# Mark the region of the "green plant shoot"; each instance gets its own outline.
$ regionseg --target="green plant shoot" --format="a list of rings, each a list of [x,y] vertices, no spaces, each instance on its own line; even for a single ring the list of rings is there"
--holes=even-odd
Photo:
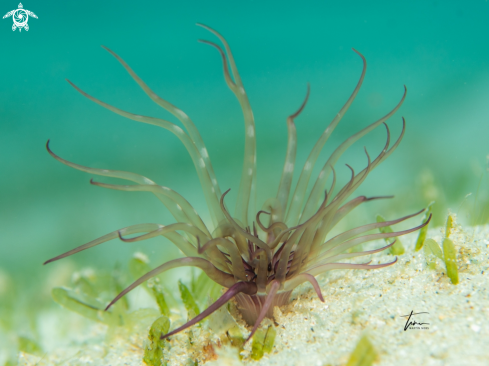
[[[121,325],[121,321],[118,315],[114,313],[102,310],[102,306],[93,305],[97,300],[88,298],[86,295],[84,299],[72,290],[64,288],[59,287],[52,289],[52,296],[55,301],[64,307],[75,312],[76,312],[85,317],[112,326],[117,325]]]
[[[423,247],[426,260],[429,268],[434,269],[436,268],[436,257],[441,258],[439,259],[444,260],[443,253],[441,249],[435,240],[431,239],[427,239]]]
[[[150,343],[145,347],[143,361],[149,366],[160,366],[164,365],[162,362],[164,342],[166,341],[160,339],[160,336],[167,333],[170,327],[170,320],[166,316],[162,316],[154,321],[150,328],[148,336]]]
[[[415,251],[419,251],[423,246],[426,239],[429,224],[420,229],[418,237],[416,242]],[[436,202],[432,201],[427,207],[426,212],[422,220],[422,223],[426,223],[430,215],[432,210],[432,205]]]
[[[459,283],[458,270],[456,260],[456,251],[452,240],[445,238],[443,242],[444,261],[446,266],[447,274],[453,284],[455,285]]]
[[[349,360],[346,366],[368,366],[372,365],[376,358],[378,354],[374,347],[366,335],[363,335],[357,344],[354,350],[350,356]]]
[[[266,329],[262,328],[256,331],[255,335],[253,336],[251,356],[252,359],[257,360],[261,359],[265,353],[270,353],[273,347],[276,335],[276,329],[271,325]]]
[[[446,226],[446,230],[445,237],[448,238],[449,238],[450,235],[452,230],[454,227],[453,219],[451,215],[448,215]]]
[[[398,238],[395,238],[396,240],[395,244],[390,248],[390,253],[393,255],[399,255],[404,254],[405,250],[401,242]],[[394,232],[390,226],[387,226],[379,228],[380,233],[390,233]],[[380,215],[377,215],[376,220],[379,223],[387,221]],[[389,243],[389,239],[385,239],[387,243]]]
[[[184,305],[187,310],[189,318],[190,319],[194,317],[199,314],[200,314],[200,311],[198,306],[194,298],[186,285],[184,285],[180,280],[178,283],[182,301]]]

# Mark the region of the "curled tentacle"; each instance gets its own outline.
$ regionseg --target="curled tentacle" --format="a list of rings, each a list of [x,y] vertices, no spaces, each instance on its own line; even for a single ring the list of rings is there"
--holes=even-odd
[[[284,223],[280,222],[276,222],[267,227],[264,226],[261,222],[260,218],[260,214],[265,213],[263,214],[271,215],[271,213],[262,210],[257,213],[256,217],[256,221],[258,225],[264,232],[269,233],[276,229],[280,229],[282,231],[286,229],[287,229],[287,227]]]

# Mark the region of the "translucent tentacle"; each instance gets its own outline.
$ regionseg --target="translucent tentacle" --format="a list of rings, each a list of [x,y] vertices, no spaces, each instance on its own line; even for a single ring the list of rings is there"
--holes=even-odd
[[[329,209],[328,214],[324,216],[319,226],[314,239],[314,246],[318,245],[318,242],[324,241],[325,238],[331,227],[331,223],[335,215],[336,211],[344,200],[360,185],[367,176],[371,168],[371,159],[365,147],[365,152],[367,156],[368,161],[367,166],[362,172],[355,176],[354,171],[350,166],[346,164],[348,168],[352,171],[352,177],[348,184],[345,185],[335,197],[332,201],[328,208]]]
[[[370,262],[364,264],[342,263],[330,263],[316,266],[307,270],[307,274],[312,276],[316,276],[327,271],[337,269],[376,269],[386,267],[395,264],[397,261],[397,256],[393,261],[388,263],[375,265],[369,265]],[[294,277],[286,282],[284,286],[284,291],[290,291],[292,290],[307,280],[307,278],[301,274]]]
[[[268,276],[268,265],[271,260],[271,257],[267,258],[264,252],[260,254],[258,262],[258,271],[256,281],[258,294],[264,294],[266,291]]]
[[[228,237],[232,237],[235,242],[238,249],[241,255],[245,260],[249,260],[249,252],[248,245],[245,238],[241,235],[241,231],[236,229],[232,224],[226,221],[222,221],[218,226],[212,233],[212,237],[215,238],[221,237],[223,238]]]
[[[337,255],[326,259],[321,262],[322,264],[331,263],[339,260],[355,258],[356,257],[369,255],[377,253],[385,250],[388,249],[394,245],[396,241],[396,239],[389,244],[383,247],[373,250],[358,252],[346,253]]]
[[[404,93],[399,103],[386,115],[357,133],[350,137],[339,146],[330,156],[320,172],[308,199],[302,214],[301,220],[307,219],[315,210],[317,200],[321,193],[331,171],[331,168],[348,148],[355,142],[381,124],[382,124],[396,113],[403,103],[405,99],[407,91],[407,87],[404,87]]]
[[[380,199],[391,198],[394,196],[384,196],[372,197],[368,198],[365,196],[360,196],[351,200],[336,210],[331,221],[329,222],[328,232],[342,219],[350,212],[359,205],[364,202],[371,201],[371,200]],[[314,240],[313,247],[312,245],[311,250],[309,253],[310,256],[313,257],[317,251],[319,247],[323,244],[323,240],[319,238],[318,234],[318,240]]]
[[[388,142],[388,140],[385,148],[384,148],[378,156],[372,163],[370,167],[368,166],[361,171],[355,179],[355,185],[358,186],[365,178],[368,173],[366,170],[372,171],[374,168],[386,159],[398,146],[402,140],[403,136],[404,136],[405,132],[406,125],[404,117],[402,117],[402,121],[403,125],[400,135],[392,147],[387,150]],[[389,130],[386,124],[384,124],[386,127],[388,135],[388,139],[389,141]]]
[[[425,211],[425,208],[416,213],[394,220],[377,223],[369,224],[354,228],[337,235],[324,243],[323,245],[323,249],[332,248],[341,243],[353,237],[361,234],[368,231],[382,227],[393,225],[397,224],[410,218],[416,216]]]
[[[260,324],[266,315],[268,310],[270,307],[273,301],[273,299],[277,292],[280,286],[280,285],[279,281],[275,280],[274,279],[271,283],[269,291],[267,295],[267,297],[263,306],[260,311],[260,313],[249,336],[248,337],[245,342],[247,342],[254,334],[258,328]]]
[[[121,232],[128,235],[143,232],[154,230],[160,225],[156,224],[139,224],[126,227],[112,232],[75,248],[69,251],[48,260],[43,263],[44,265],[61,259],[72,255],[82,251],[93,247],[108,241],[114,239],[118,238],[119,232]]]
[[[378,165],[382,162],[395,151],[402,140],[403,136],[404,136],[405,132],[406,125],[404,117],[402,117],[402,122],[403,124],[402,129],[400,135],[392,147],[387,150],[384,149],[374,161],[370,170],[372,170]]]
[[[178,240],[174,243],[185,255],[195,257],[201,256],[201,254],[195,246],[187,240],[179,240],[183,237],[175,231],[182,231],[191,235],[197,238],[197,240],[207,241],[211,239],[206,234],[196,227],[190,224],[184,223],[176,223],[165,226],[160,225],[155,229],[145,234],[131,238],[124,238],[120,232],[119,235],[120,240],[127,242],[133,242],[142,241],[162,235],[173,241],[175,234]],[[225,262],[226,260],[223,254],[214,248],[203,255],[206,259],[210,260],[213,264],[219,268],[227,268]]]
[[[99,105],[117,114],[132,120],[161,127],[171,132],[178,137],[187,150],[193,162],[201,184],[209,209],[210,207],[212,219],[216,225],[223,218],[218,203],[218,196],[213,187],[205,162],[202,158],[201,155],[196,146],[187,134],[178,126],[168,121],[161,119],[133,114],[112,106],[93,97],[82,90],[75,85],[71,81],[67,80],[74,88],[84,96]]]
[[[288,139],[286,155],[279,186],[277,194],[277,199],[279,200],[282,210],[280,216],[275,219],[272,217],[273,222],[282,221],[284,218],[288,202],[295,164],[297,145],[297,134],[294,120],[302,111],[306,106],[310,93],[310,86],[308,83],[306,96],[302,104],[298,110],[287,118]]]
[[[243,113],[245,125],[245,143],[244,160],[242,170],[241,179],[236,208],[236,216],[245,226],[248,226],[248,211],[251,194],[252,186],[254,180],[256,168],[256,132],[253,113],[247,96],[240,77],[233,57],[229,46],[225,39],[216,31],[209,27],[202,24],[196,24],[209,31],[218,37],[224,46],[228,59],[234,81],[235,88],[230,86],[231,91],[234,93],[240,104]],[[219,46],[210,42],[206,42],[219,50]],[[225,78],[227,68],[225,64]],[[222,57],[223,52],[220,51]]]
[[[309,247],[311,246],[313,241],[314,235],[316,231],[315,225],[311,225],[307,227],[307,228],[301,238],[294,252],[293,259],[288,264],[289,268],[287,276],[293,276],[298,272],[300,272],[303,265],[304,260],[307,256]]]
[[[229,253],[232,266],[232,270],[235,277],[237,281],[245,281],[249,280],[246,276],[242,262],[242,258],[235,244],[229,240],[222,238],[216,238],[206,242],[201,248],[199,239],[198,244],[198,250],[199,254],[203,253],[207,250],[219,245],[225,248]]]
[[[362,203],[378,199],[387,199],[395,197],[393,196],[385,196],[371,197],[367,198],[366,196],[360,196],[351,200],[347,203],[337,210],[332,220],[330,228],[332,228],[355,208]]]
[[[338,124],[352,103],[359,91],[363,82],[365,76],[367,64],[364,56],[354,49],[352,50],[359,55],[363,62],[363,69],[359,80],[351,95],[347,101],[337,114],[318,140],[309,155],[303,168],[298,182],[296,186],[289,210],[288,210],[286,222],[287,226],[294,226],[299,222],[300,214],[303,205],[308,184],[314,166],[323,147]]]
[[[201,23],[196,23],[196,25],[201,27],[207,30],[217,36],[224,46],[227,56],[229,60],[229,64],[234,80],[234,84],[238,86],[242,85],[242,81],[238,72],[236,64],[230,48],[225,38],[216,31],[210,27]]]
[[[395,264],[398,259],[397,257],[391,262],[374,265],[364,264],[342,263],[330,263],[317,266],[308,270],[308,273],[314,276],[316,276],[327,271],[337,269],[377,269],[386,267]]]
[[[323,243],[326,236],[329,231],[330,223],[334,216],[343,199],[348,195],[354,190],[355,177],[355,173],[353,168],[347,164],[344,164],[349,168],[351,172],[351,178],[349,182],[345,185],[326,208],[325,210],[325,214],[321,216],[321,221],[318,226],[312,243],[311,244],[312,246],[316,246]],[[370,158],[367,152],[368,163],[367,168],[370,166]],[[365,177],[368,173],[368,169],[367,169],[364,174]],[[313,217],[317,215],[316,213]]]
[[[387,124],[383,123],[386,129],[387,136],[386,143],[384,147],[377,157],[372,162],[365,147],[364,148],[366,154],[368,158],[368,163],[366,168],[365,168],[355,177],[351,186],[342,188],[335,198],[341,201],[347,198],[350,194],[356,190],[361,183],[365,180],[368,175],[383,159],[388,150],[390,142],[390,132]],[[402,131],[401,135],[404,133]]]
[[[70,162],[56,155],[49,147],[50,140],[48,140],[46,144],[46,149],[51,156],[63,164],[75,169],[92,174],[127,180],[143,185],[153,185],[156,183],[144,176],[134,173],[121,171],[92,168]],[[164,204],[177,221],[184,221],[185,219],[183,212],[176,207],[176,202],[171,198],[159,193],[153,192],[158,199]]]
[[[158,96],[147,85],[129,66],[125,61],[114,52],[105,46],[101,46],[114,56],[122,65],[130,75],[149,97],[157,104],[180,120],[180,121],[185,127],[190,137],[196,146],[200,153],[201,158],[204,160],[206,168],[210,176],[212,185],[214,188],[218,197],[221,195],[220,189],[211,163],[206,147],[198,130],[191,119],[181,110],[172,104]]]
[[[234,92],[237,92],[237,87],[230,74],[229,71],[226,55],[220,46],[213,42],[205,40],[199,39],[199,42],[205,44],[209,45],[217,49],[221,56],[222,61],[223,65],[223,70],[226,83],[230,89]]]
[[[197,267],[203,270],[210,279],[224,287],[232,287],[234,283],[234,277],[217,269],[212,263],[202,258],[190,257],[186,257],[169,261],[155,268],[138,279],[116,296],[107,306],[105,310],[107,310],[122,297],[135,288],[149,279],[166,271],[175,268],[190,266]]]
[[[233,285],[215,302],[205,310],[197,316],[185,324],[178,328],[172,331],[167,334],[160,337],[160,339],[165,339],[175,334],[180,332],[197,323],[205,318],[217,310],[224,305],[235,296],[239,293],[244,293],[248,295],[252,295],[256,294],[256,285],[251,282],[238,282]]]
[[[327,192],[325,192],[325,197],[321,206],[319,210],[308,220],[303,224],[298,227],[284,245],[280,255],[276,272],[276,278],[280,283],[284,283],[286,277],[289,260],[292,249],[294,245],[301,237],[308,228],[314,228],[321,219],[323,214],[326,207],[328,196]],[[310,231],[307,232],[307,237],[310,238]],[[279,235],[277,238],[281,237]]]
[[[230,224],[247,239],[252,242],[260,248],[264,250],[269,262],[273,258],[272,253],[270,247],[264,242],[255,236],[250,234],[240,227],[230,215],[227,211],[224,205],[224,197],[229,193],[230,189],[228,189],[221,197],[220,203],[222,211],[223,211]]]
[[[430,218],[424,223],[416,227],[409,229],[401,231],[389,233],[379,233],[366,235],[355,238],[344,242],[332,248],[323,247],[327,250],[321,254],[317,259],[317,261],[321,261],[326,258],[334,256],[343,252],[350,248],[351,248],[362,243],[379,239],[385,239],[393,237],[401,236],[418,230],[427,225],[431,219],[431,214]]]
[[[294,288],[298,286],[300,284],[307,281],[310,282],[317,294],[320,300],[320,301],[325,302],[325,300],[323,296],[319,285],[315,277],[308,273],[301,273],[293,278],[292,280],[294,284]],[[290,287],[289,282],[289,280],[284,287],[286,288]]]
[[[170,188],[154,184],[136,185],[123,185],[107,184],[91,180],[90,183],[97,186],[110,189],[125,191],[143,191],[150,192],[156,195],[161,194],[159,195],[167,196],[174,201],[176,210],[183,211],[187,219],[181,221],[190,223],[194,225],[204,232],[207,236],[211,237],[210,233],[200,217],[196,211],[186,199],[175,191],[171,190]]]
[[[205,241],[210,240],[210,237],[198,228],[190,224],[186,223],[175,223],[168,225],[161,225],[156,229],[150,232],[136,237],[130,238],[123,238],[121,233],[119,236],[121,241],[128,242],[134,242],[141,241],[156,237],[167,233],[179,231],[183,231],[188,233],[196,237]]]
[[[276,222],[267,227],[264,226],[260,219],[260,216],[262,213],[266,214],[271,215],[271,213],[261,210],[256,214],[256,221],[258,225],[264,232],[269,233],[276,229],[280,229],[282,231],[286,229],[288,229],[287,228],[285,224],[281,222]]]
[[[301,228],[305,228],[305,226],[310,224],[315,220],[319,218],[320,218],[324,211],[328,199],[328,195],[326,191],[325,192],[325,197],[322,204],[321,205],[320,209],[317,211],[315,215],[302,224],[296,225],[297,226],[287,228],[281,231],[276,237],[274,241],[270,244],[270,248],[274,249],[282,240],[288,233],[294,230],[295,230],[294,234],[300,230]],[[286,241],[292,241],[292,237],[290,239]],[[298,236],[295,238],[297,239],[300,237]],[[283,247],[280,249],[283,250]]]

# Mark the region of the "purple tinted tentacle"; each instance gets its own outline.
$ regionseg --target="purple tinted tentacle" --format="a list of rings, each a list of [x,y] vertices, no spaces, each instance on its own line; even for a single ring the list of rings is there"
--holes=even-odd
[[[278,290],[280,286],[280,282],[276,280],[273,280],[271,284],[270,290],[265,301],[258,317],[250,334],[246,340],[245,343],[252,337],[258,328],[260,324],[266,315],[273,301],[274,297]]]
[[[248,295],[252,295],[256,294],[257,290],[257,286],[252,282],[238,282],[232,286],[216,301],[201,313],[191,320],[186,323],[180,327],[170,332],[165,335],[161,335],[159,339],[164,339],[169,337],[186,329],[202,320],[217,310],[235,296],[239,293],[244,293]]]
[[[263,214],[271,215],[271,213],[263,210],[260,210],[256,215],[256,221],[261,229],[265,232],[268,232],[269,228],[264,226],[261,222],[260,218],[260,214],[265,213]]]
[[[303,276],[307,279],[306,280],[310,282],[317,294],[320,300],[321,300],[324,304],[325,300],[323,296],[319,285],[315,277],[312,275],[308,273],[304,273],[299,276]]]
[[[228,220],[231,225],[247,239],[257,246],[265,251],[268,261],[271,261],[272,257],[273,257],[271,249],[268,245],[257,237],[255,230],[254,233],[256,235],[253,235],[242,228],[241,228],[231,216],[227,210],[224,205],[224,199],[231,189],[229,189],[223,193],[220,200],[220,204],[222,211]]]
[[[398,259],[397,257],[391,262],[374,265],[370,265],[371,261],[362,264],[346,263],[332,263],[320,265],[310,269],[308,269],[308,273],[314,276],[320,274],[329,270],[340,269],[368,269],[366,270],[383,268],[395,264]]]
[[[188,266],[197,267],[203,270],[211,280],[224,287],[230,287],[235,280],[233,276],[216,268],[211,262],[205,259],[196,257],[184,257],[182,258],[174,259],[159,266],[142,276],[117,295],[107,306],[104,310],[107,310],[116,302],[126,294],[141,284],[153,277],[170,269]]]
[[[262,213],[269,215],[271,215],[272,214],[266,211],[262,210],[257,213],[256,217],[256,221],[258,225],[264,232],[269,233],[270,233],[277,229],[280,229],[280,231],[287,229],[287,227],[285,223],[281,222],[275,222],[270,225],[271,226],[265,227],[259,218]]]

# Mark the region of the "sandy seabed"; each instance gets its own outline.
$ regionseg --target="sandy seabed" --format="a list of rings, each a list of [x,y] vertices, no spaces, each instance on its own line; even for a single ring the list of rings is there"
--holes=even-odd
[[[274,310],[277,335],[273,350],[257,362],[250,358],[250,341],[239,357],[236,350],[225,346],[219,347],[217,336],[204,326],[193,329],[194,343],[190,344],[186,333],[172,337],[170,348],[165,355],[171,365],[189,365],[189,360],[196,360],[207,365],[325,365],[345,365],[361,336],[366,333],[378,352],[377,365],[457,365],[489,365],[489,226],[459,229],[451,237],[458,251],[459,285],[453,285],[447,276],[443,261],[437,260],[437,268],[433,270],[427,267],[423,250],[414,253],[415,234],[401,238],[406,250],[395,265],[378,270],[336,270],[318,278],[326,302],[322,303],[309,285],[303,285],[294,292],[293,301],[288,305]],[[49,352],[42,357],[20,353],[18,365],[142,365],[143,347],[150,322],[141,325],[139,330],[112,335],[108,341],[106,326],[91,322],[67,311],[43,314],[40,324],[44,349]],[[412,315],[411,321],[427,323],[427,329],[404,329],[410,312],[425,314]],[[443,229],[430,229],[428,236],[441,243]],[[373,263],[392,261],[392,255],[382,254],[373,257]],[[245,334],[244,322],[238,321]],[[374,243],[372,247],[379,246],[380,242]]]

